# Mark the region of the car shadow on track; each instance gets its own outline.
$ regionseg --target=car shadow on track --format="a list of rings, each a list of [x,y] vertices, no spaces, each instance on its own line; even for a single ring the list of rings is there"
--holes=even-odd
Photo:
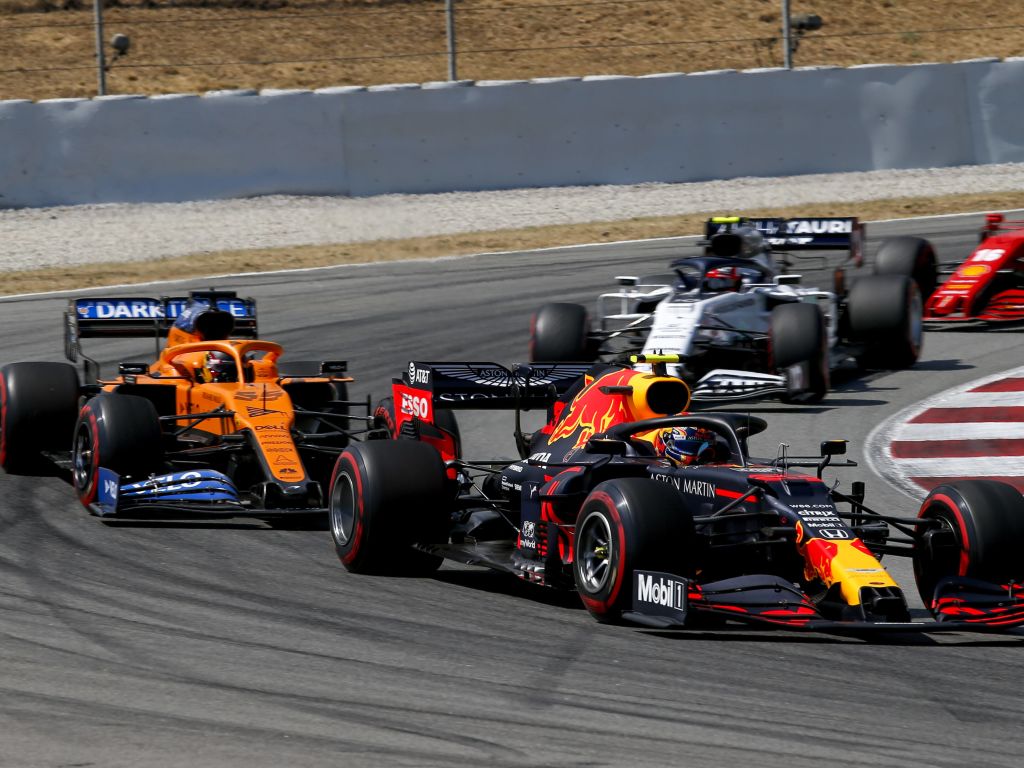
[[[574,592],[551,589],[525,582],[512,575],[489,570],[461,569],[444,569],[434,574],[434,579],[443,583],[460,586],[487,593],[525,599],[548,606],[567,608],[573,610],[582,611],[583,607],[578,596]]]
[[[325,515],[322,519],[305,519],[287,518],[267,520],[260,520],[249,518],[217,519],[203,518],[178,518],[170,519],[165,516],[158,518],[105,518],[100,521],[108,527],[121,528],[182,529],[209,530],[248,530],[281,531],[327,531],[329,526]]]
[[[992,632],[973,633],[964,631],[927,633],[922,631],[894,631],[875,629],[860,632],[847,630],[828,631],[816,630],[789,630],[782,628],[771,630],[751,625],[721,623],[709,626],[700,626],[677,630],[641,629],[644,634],[671,639],[678,641],[711,640],[718,642],[773,642],[918,647],[1020,647],[1024,640],[1024,629],[1011,629],[997,634]],[[932,621],[931,613],[923,609],[911,609],[911,618],[916,621]]]
[[[932,360],[920,361],[910,370],[917,371],[952,371],[969,370],[977,367],[958,359],[947,359],[943,360]]]

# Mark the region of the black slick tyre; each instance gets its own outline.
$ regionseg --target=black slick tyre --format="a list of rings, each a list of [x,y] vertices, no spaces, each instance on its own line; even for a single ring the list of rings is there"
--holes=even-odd
[[[73,366],[65,363],[41,362],[9,363],[0,370],[0,467],[9,472],[19,472],[33,469],[41,459],[40,452],[48,450],[68,450],[78,410],[79,384],[77,374]]]
[[[119,474],[123,479],[140,480],[163,470],[162,439],[158,414],[152,402],[144,397],[106,393],[102,393],[85,403],[80,412],[74,431],[72,450],[72,480],[79,499],[88,510],[98,497],[99,471],[101,466]]]
[[[938,486],[929,493],[920,508],[918,517],[937,521],[935,526],[925,529],[915,547],[913,561],[915,576],[921,598],[927,608],[932,606],[936,585],[944,578],[958,576],[978,579],[999,585],[1024,579],[1024,561],[1020,558],[1024,547],[1024,496],[1012,486],[998,481],[980,479],[957,481]]]
[[[927,299],[934,291],[937,285],[937,260],[933,246],[928,240],[911,236],[897,236],[883,241],[876,255],[874,265],[874,275],[900,275],[909,277],[916,282],[923,298]]]
[[[351,572],[390,575],[426,575],[438,569],[443,557],[413,548],[413,544],[446,544],[450,515],[451,492],[446,488],[446,470],[439,453],[431,446],[413,440],[381,440],[352,444],[338,457],[330,485],[329,508],[331,533],[338,556],[345,568]]]
[[[869,368],[900,369],[912,366],[920,355],[923,340],[922,299],[916,283],[908,277],[897,275],[870,275],[858,279],[851,286],[846,303],[848,326],[853,342],[862,348],[858,360],[862,366]]]
[[[780,372],[793,366],[800,366],[800,373],[803,380],[800,393],[782,398],[784,402],[817,403],[824,399],[828,392],[830,366],[827,331],[822,311],[816,304],[794,302],[777,305],[773,308],[771,318],[771,334],[772,366]]]
[[[574,541],[574,579],[579,596],[590,614],[601,623],[619,623],[624,611],[631,610],[633,577],[636,570],[660,571],[686,577],[693,574],[694,527],[691,514],[686,510],[681,496],[673,486],[646,478],[625,478],[602,482],[594,488],[585,501],[577,518]]]
[[[531,327],[529,357],[531,362],[540,361],[548,362],[559,361],[592,361],[595,356],[589,349],[588,338],[590,328],[587,311],[582,305],[569,303],[552,303],[544,305],[533,317]]]

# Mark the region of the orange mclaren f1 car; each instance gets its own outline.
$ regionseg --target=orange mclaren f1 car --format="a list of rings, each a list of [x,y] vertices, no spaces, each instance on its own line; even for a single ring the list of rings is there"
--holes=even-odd
[[[627,622],[657,628],[708,627],[730,622],[827,631],[931,631],[1004,629],[1024,623],[1024,498],[1012,486],[987,480],[956,481],[932,490],[914,516],[865,506],[863,482],[844,493],[821,479],[824,468],[855,465],[833,459],[845,452],[845,440],[823,441],[819,457],[788,457],[782,445],[775,459],[752,459],[747,439],[767,428],[764,419],[737,413],[686,413],[690,393],[682,380],[663,375],[666,364],[678,363],[678,355],[646,355],[633,360],[655,367],[651,374],[620,365],[597,366],[582,378],[579,364],[545,363],[509,368],[493,363],[411,363],[407,374],[394,382],[393,418],[385,419],[395,439],[353,443],[338,456],[329,497],[331,531],[339,558],[350,572],[428,572],[447,559],[502,571],[539,585],[575,590],[590,613],[601,622]],[[434,418],[439,408],[515,408],[520,461],[464,458],[457,453],[458,442]],[[913,618],[903,591],[882,563],[883,555],[911,557],[918,590],[932,620]],[[518,411],[547,407],[547,425],[528,437],[519,428]]]
[[[316,515],[325,512],[323,484],[336,458],[352,437],[349,421],[368,420],[368,403],[349,402],[345,361],[280,363],[281,345],[257,339],[256,303],[226,291],[193,291],[188,297],[72,299],[65,317],[65,352],[71,363],[81,360],[86,384],[81,384],[74,364],[25,361],[0,368],[0,466],[9,471],[27,471],[46,458],[67,464],[79,499],[93,514],[126,516],[185,515],[273,517],[292,514]],[[101,378],[99,364],[83,353],[80,340],[91,337],[132,337],[149,336],[157,340],[158,359],[154,362],[121,362],[115,378]],[[364,417],[349,414],[351,405],[367,407]]]

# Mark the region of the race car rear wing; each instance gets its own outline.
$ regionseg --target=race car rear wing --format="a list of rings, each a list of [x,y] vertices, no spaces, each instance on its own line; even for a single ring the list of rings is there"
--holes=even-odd
[[[65,353],[69,360],[76,361],[81,351],[81,339],[101,337],[151,337],[158,340],[166,335],[176,320],[192,302],[203,302],[231,315],[233,322],[230,336],[242,338],[256,338],[258,334],[256,303],[252,298],[239,298],[234,291],[191,291],[188,296],[152,298],[94,298],[70,300],[65,316]]]
[[[514,409],[526,410],[547,407],[566,391],[592,367],[593,363],[540,363],[508,367],[492,362],[411,362],[402,377],[394,379],[395,401],[396,410],[428,420],[433,408],[489,410]]]
[[[855,217],[806,217],[788,218],[766,217],[750,218],[735,216],[721,216],[708,219],[705,223],[705,236],[708,241],[714,235],[731,232],[742,226],[752,227],[762,233],[767,243],[775,250],[787,251],[804,250],[849,250],[851,259],[859,266],[863,258],[864,225]]]

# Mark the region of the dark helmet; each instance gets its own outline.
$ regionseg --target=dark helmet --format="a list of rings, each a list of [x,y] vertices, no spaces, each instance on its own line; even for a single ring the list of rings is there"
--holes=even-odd
[[[210,351],[206,355],[202,371],[203,382],[225,383],[238,381],[238,372],[236,363],[232,356],[224,352],[216,351]]]

